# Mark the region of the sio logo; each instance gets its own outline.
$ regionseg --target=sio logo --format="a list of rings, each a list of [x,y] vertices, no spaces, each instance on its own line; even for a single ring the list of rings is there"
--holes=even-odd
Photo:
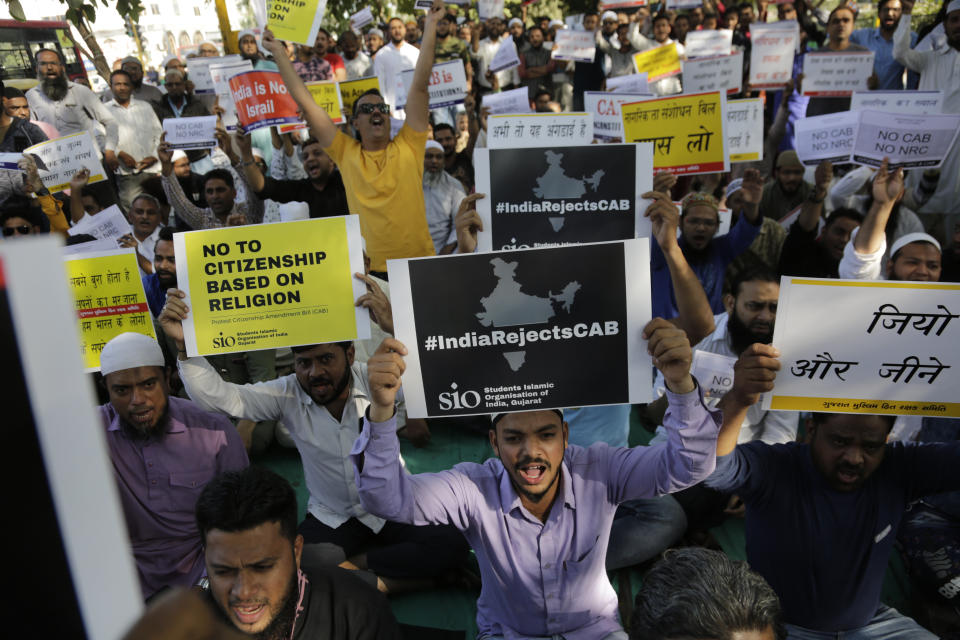
[[[470,390],[462,392],[457,391],[458,386],[455,382],[450,385],[452,391],[448,392],[440,393],[438,397],[441,410],[449,410],[472,409],[479,406],[481,399],[479,392]]]
[[[223,332],[219,332],[219,337],[212,338],[213,347],[218,348],[227,348],[232,347],[236,345],[236,338],[233,336],[224,336]]]

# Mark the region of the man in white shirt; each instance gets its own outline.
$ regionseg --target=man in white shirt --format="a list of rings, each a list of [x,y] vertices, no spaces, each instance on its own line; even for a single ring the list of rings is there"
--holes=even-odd
[[[118,128],[117,156],[120,162],[116,171],[119,205],[126,211],[130,211],[133,198],[141,191],[141,183],[160,172],[160,164],[155,154],[160,142],[162,127],[151,105],[146,101],[142,101],[133,97],[133,82],[128,73],[122,70],[116,70],[110,76],[111,91],[114,97],[105,105],[117,122]]]
[[[498,50],[502,44],[512,44],[512,37],[504,31],[504,23],[501,17],[492,17],[487,20],[486,27],[487,37],[482,40],[479,39],[479,29],[472,31],[471,58],[479,62],[479,70],[476,79],[481,89],[481,93],[491,93],[492,85],[486,76],[489,70],[490,65]],[[500,90],[506,90],[519,85],[520,81],[518,66],[495,73]]]
[[[354,80],[366,77],[371,74],[372,65],[370,57],[361,50],[361,43],[359,37],[352,30],[347,30],[342,33],[338,41],[339,46],[347,73],[347,80]]]
[[[632,46],[641,52],[658,47],[668,45],[672,43],[676,44],[678,55],[682,57],[686,50],[683,45],[670,38],[671,26],[669,19],[666,14],[660,13],[652,19],[652,30],[653,40],[640,33],[640,21],[641,16],[638,12],[633,15],[633,21],[629,29],[627,37]],[[679,76],[672,76],[648,83],[649,92],[659,96],[677,94],[681,92],[681,85]]]
[[[460,181],[444,171],[445,159],[443,146],[435,140],[427,140],[424,158],[424,170],[423,179],[424,197],[428,227],[434,244],[435,252],[440,255],[445,247],[456,243],[456,235],[454,220],[460,204],[466,194]]]
[[[402,20],[396,17],[389,20],[388,27],[390,42],[379,50],[374,57],[373,64],[374,75],[379,78],[380,90],[384,100],[391,107],[391,115],[396,118],[404,118],[403,110],[397,108],[398,88],[403,86],[400,75],[402,71],[415,69],[419,54],[419,49],[405,41],[406,28]]]

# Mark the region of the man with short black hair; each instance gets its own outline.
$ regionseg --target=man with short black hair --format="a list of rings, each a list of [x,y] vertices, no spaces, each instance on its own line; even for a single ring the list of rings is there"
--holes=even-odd
[[[132,95],[138,100],[155,104],[160,102],[163,97],[163,93],[156,86],[144,83],[144,73],[141,61],[136,56],[128,56],[122,60],[120,69],[128,74],[131,80],[132,86]]]
[[[147,302],[153,316],[159,318],[166,300],[166,291],[177,286],[176,262],[173,241],[173,230],[169,227],[159,227],[158,236],[154,249],[153,272],[142,277]]]
[[[361,50],[361,41],[357,34],[351,30],[346,30],[339,37],[338,44],[342,54],[347,80],[354,80],[365,77],[371,74],[372,70],[372,63],[370,57]]]
[[[821,202],[826,194],[821,191],[825,187],[829,187],[829,184],[822,184],[815,194],[814,187],[804,180],[805,167],[800,161],[795,150],[783,150],[777,157],[772,180],[768,180],[763,186],[762,194],[760,202],[760,210],[764,216],[779,220],[808,200]]]
[[[903,10],[900,0],[880,0],[877,4],[877,14],[879,25],[875,28],[864,28],[855,30],[850,37],[851,42],[866,47],[875,53],[874,70],[878,78],[877,90],[891,90],[916,89],[919,81],[919,75],[913,71],[909,71],[906,87],[903,78],[905,67],[893,57],[893,37],[901,19]],[[916,46],[918,37],[911,29],[909,39],[911,49]]]
[[[445,248],[456,243],[456,234],[454,221],[461,202],[467,196],[461,182],[444,170],[444,148],[435,140],[427,140],[425,152],[423,186],[427,220],[436,253],[441,254]]]
[[[398,96],[396,92],[397,85],[401,72],[415,68],[420,55],[423,51],[405,40],[406,27],[400,18],[394,17],[389,20],[388,25],[389,43],[379,49],[373,57],[373,72],[379,79],[379,84],[384,101],[390,106],[392,116],[402,119],[404,110],[399,108],[397,101]],[[434,53],[431,45],[431,61]]]
[[[474,184],[474,170],[472,162],[472,154],[470,149],[465,149],[459,153],[456,151],[457,141],[456,135],[453,127],[445,122],[434,126],[433,131],[433,140],[440,144],[443,150],[444,170],[453,177],[460,181],[465,191],[469,192],[473,190]]]
[[[160,166],[155,154],[161,138],[162,128],[153,108],[147,100],[135,98],[133,79],[126,70],[118,70],[110,74],[110,87],[113,97],[104,104],[117,121],[118,129],[117,156],[120,162],[116,172],[117,187],[119,204],[124,211],[130,211],[134,195],[140,192],[143,181],[160,172]]]
[[[647,37],[640,33],[641,12],[637,12],[631,17],[632,21],[627,36],[629,41],[637,51],[644,51],[655,48],[668,45],[672,43],[676,44],[678,55],[683,56],[685,52],[684,45],[677,42],[671,38],[671,31],[672,27],[669,16],[664,13],[658,14],[652,18],[652,39]],[[661,79],[648,84],[650,93],[660,96],[680,93],[682,88],[677,75]]]

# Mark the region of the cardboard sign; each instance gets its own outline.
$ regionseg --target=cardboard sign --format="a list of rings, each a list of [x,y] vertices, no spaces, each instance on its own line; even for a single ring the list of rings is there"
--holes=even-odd
[[[267,25],[273,32],[278,40],[285,40],[313,47],[326,9],[327,0],[266,0],[267,18]]]
[[[165,140],[174,149],[186,150],[197,149],[211,149],[217,146],[215,135],[217,116],[195,116],[197,117],[165,118],[162,123],[163,130],[166,135]]]
[[[719,92],[658,98],[636,103],[621,104],[625,142],[654,142],[654,168],[676,174],[712,173],[729,170],[724,127],[726,102],[725,95]]]
[[[367,91],[371,89],[375,89],[380,90],[379,81],[377,76],[370,77],[338,83],[341,94],[341,99],[342,109],[348,120],[352,114],[354,102]]]
[[[799,40],[799,27],[795,21],[779,21],[771,23],[761,23],[755,22],[751,24],[751,46],[749,83],[753,89],[782,89],[783,85],[792,77],[792,68],[796,47]]]
[[[558,60],[570,60],[590,63],[594,61],[596,50],[596,40],[593,32],[569,30],[561,30],[556,33],[555,40],[555,47],[551,53],[551,58]]]
[[[667,10],[674,10],[691,9],[704,6],[702,0],[667,0]]]
[[[230,78],[240,73],[253,70],[252,62],[244,59],[233,63],[210,65],[208,69],[213,82],[218,100],[218,104],[225,112],[221,115],[223,124],[227,131],[232,132],[236,130],[238,122],[229,82]]]
[[[929,115],[942,113],[943,101],[943,90],[935,91],[856,91],[852,93],[850,111],[872,110],[913,115]]]
[[[739,93],[742,89],[743,67],[743,51],[738,51],[732,54],[722,56],[701,58],[683,61],[683,93],[698,93],[716,91],[724,91],[729,94]]]
[[[836,163],[848,162],[856,141],[859,124],[859,112],[842,112],[800,119],[795,122],[795,143],[798,156],[803,164],[811,166],[826,160]]]
[[[504,0],[477,0],[477,9],[479,20],[486,20],[492,17],[497,17],[502,19],[504,16]]]
[[[652,188],[653,150],[650,144],[624,144],[512,149],[477,149],[474,156],[477,191],[488,195],[477,202],[477,211],[483,221],[483,230],[478,235],[478,251],[487,251],[627,239],[649,234],[649,220],[641,216],[646,204],[640,196]]]
[[[726,29],[719,30],[709,30],[691,31],[687,33],[684,44],[687,59],[703,57],[725,56],[731,54],[733,31]],[[684,81],[686,81],[686,73],[684,73]]]
[[[369,313],[353,304],[365,291],[365,285],[352,274],[364,271],[358,217],[342,216],[289,222],[242,226],[174,234],[178,284],[187,294],[190,316],[182,323],[189,356],[238,352],[370,338]]]
[[[623,8],[635,8],[645,6],[648,4],[647,0],[600,0],[599,5],[601,11]]]
[[[507,37],[502,40],[489,65],[489,71],[493,72],[497,72],[519,66],[521,62],[518,55],[516,45],[512,37]]]
[[[867,89],[867,80],[873,74],[874,52],[816,52],[809,52],[804,55],[803,68],[802,95],[811,96],[835,96],[842,97],[849,96],[854,91],[863,91]]]
[[[646,73],[648,84],[665,78],[680,74],[682,70],[679,56],[675,43],[671,43],[645,51],[634,54],[633,58],[636,70],[640,73]]]
[[[533,111],[530,105],[528,88],[524,87],[498,93],[492,93],[484,95],[481,102],[481,107],[490,107],[490,115],[503,114],[531,113]]]
[[[594,138],[601,141],[610,142],[623,142],[623,123],[620,108],[621,104],[636,102],[656,97],[649,94],[596,92],[584,92],[585,109],[593,115],[594,133]]]
[[[734,368],[737,358],[700,350],[694,350],[691,366],[691,373],[702,386],[704,400],[716,400],[721,398],[733,387]]]
[[[87,169],[89,174],[88,184],[97,183],[106,179],[104,170],[100,162],[96,144],[90,132],[82,132],[39,143],[24,150],[23,154],[32,156],[37,166],[40,179],[51,193],[59,192],[69,188],[72,177],[80,170]]]
[[[374,17],[370,8],[366,7],[351,15],[349,19],[352,30],[359,32],[360,29],[368,24],[374,22]]]
[[[773,391],[764,398],[763,408],[777,410],[960,417],[960,402],[956,402],[960,375],[958,352],[960,332],[960,284],[813,279],[782,277],[773,345],[781,352],[781,370],[777,375]],[[811,333],[810,326],[816,326],[818,331]]]
[[[487,147],[492,149],[557,146],[570,146],[588,144],[592,143],[593,123],[591,113],[535,113],[527,115],[497,115],[488,117],[488,126]]]
[[[291,124],[299,122],[297,104],[288,93],[279,73],[272,71],[251,71],[233,76],[229,81],[239,123],[248,132],[261,128],[282,124]]]
[[[440,63],[433,66],[428,86],[429,98],[429,108],[434,109],[463,103],[467,92],[467,86],[464,66],[461,58],[451,61]],[[403,83],[403,90],[402,95],[398,95],[398,106],[403,107],[406,103],[406,97],[412,85],[415,69],[402,71],[400,75]]]
[[[409,417],[483,414],[576,406],[647,402],[652,399],[652,363],[640,333],[651,317],[648,238],[622,242],[388,261],[396,337],[409,348],[402,383]],[[579,362],[577,368],[562,365],[573,358]]]
[[[622,76],[608,77],[606,80],[606,91],[616,93],[649,94],[649,89],[646,73],[632,73]]]
[[[856,163],[879,167],[884,157],[888,157],[890,168],[939,168],[956,141],[960,125],[960,114],[910,115],[867,110],[859,112],[860,120],[852,157]]]
[[[19,165],[19,161],[23,158],[23,154],[10,152],[0,152],[0,169],[11,171],[21,171]]]
[[[305,85],[310,92],[315,103],[324,109],[334,124],[340,124],[345,122],[343,110],[341,91],[336,81],[320,81],[305,83]]]
[[[764,139],[763,120],[764,112],[763,101],[760,97],[751,99],[728,100],[726,108],[725,131],[728,152],[731,163],[740,162],[751,162],[763,160],[763,143]]]
[[[104,240],[112,242],[111,249],[119,247],[119,241],[123,236],[132,235],[133,231],[127,219],[117,205],[112,205],[93,215],[87,215],[67,231],[70,236],[85,234],[90,235],[99,240]]]
[[[243,62],[243,58],[239,55],[235,54],[219,57],[196,57],[187,59],[187,68],[190,81],[194,83],[194,93],[197,95],[216,94],[216,88],[210,70],[210,66],[219,66],[239,64]]]
[[[133,249],[123,249],[105,252],[90,252],[63,256],[68,282],[74,297],[81,343],[81,350],[85,363],[85,372],[98,371],[100,366],[100,354],[103,348],[111,339],[124,332],[136,332],[155,338],[154,327],[141,279],[136,256]]]

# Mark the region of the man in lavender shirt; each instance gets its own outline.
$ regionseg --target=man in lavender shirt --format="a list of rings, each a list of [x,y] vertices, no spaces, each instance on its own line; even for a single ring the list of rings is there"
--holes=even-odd
[[[100,407],[107,443],[144,598],[149,598],[170,586],[193,586],[206,574],[201,537],[193,514],[197,498],[208,481],[221,472],[246,468],[248,464],[247,454],[235,428],[225,417],[203,411],[190,401],[170,396],[162,349],[152,337],[136,333],[122,333],[106,344],[101,353],[101,368],[110,402]]]
[[[611,525],[618,503],[674,492],[701,481],[713,471],[720,415],[704,407],[699,387],[690,374],[691,348],[684,332],[663,319],[653,319],[642,332],[655,364],[665,376],[669,406],[663,422],[670,435],[666,443],[652,447],[616,448],[600,442],[587,449],[568,444],[568,429],[559,409],[495,415],[489,441],[498,457],[482,464],[460,463],[450,470],[432,474],[406,474],[399,463],[394,406],[407,351],[402,343],[388,338],[367,363],[371,403],[352,453],[360,501],[369,512],[391,520],[418,525],[450,523],[460,529],[475,551],[481,569],[483,588],[477,604],[480,639],[547,638],[573,640],[627,639],[617,617],[617,598],[606,576],[604,564]]]

